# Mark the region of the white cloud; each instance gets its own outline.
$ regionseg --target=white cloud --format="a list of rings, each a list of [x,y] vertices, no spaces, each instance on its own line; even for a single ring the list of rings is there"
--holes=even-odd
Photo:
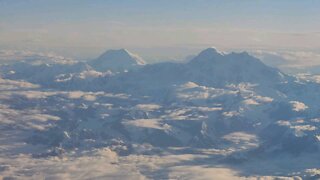
[[[259,103],[253,99],[247,99],[243,101],[244,104],[249,105],[259,105]]]
[[[301,102],[297,101],[290,101],[291,106],[292,104],[293,111],[300,112],[300,111],[304,111],[304,110],[308,109],[308,106]]]
[[[281,126],[285,126],[291,129],[295,136],[300,137],[305,136],[308,131],[314,131],[318,129],[317,127],[312,125],[307,124],[303,124],[306,122],[302,119],[298,119],[294,121],[287,121],[283,120],[277,121],[277,124]]]
[[[164,130],[170,130],[170,126],[168,124],[162,123],[161,123],[160,119],[135,119],[137,120],[132,120],[124,122],[124,124],[137,127],[144,128],[148,128]]]
[[[62,64],[70,64],[75,63],[75,60],[61,56],[51,52],[46,53],[40,52],[36,52],[24,50],[25,51],[11,50],[0,50],[0,62],[1,64],[6,63],[26,62],[27,62],[31,64],[45,64],[43,63],[52,64],[57,64],[55,63]]]
[[[152,111],[157,110],[161,108],[161,106],[156,104],[139,104],[134,107],[134,108],[138,110],[148,111]]]
[[[240,115],[240,113],[236,111],[227,111],[229,112],[225,112],[221,113],[224,115],[222,116],[228,117],[232,117]]]
[[[0,90],[4,91],[7,90],[17,90],[28,89],[32,89],[39,88],[40,86],[24,81],[16,81],[5,79],[0,78]]]
[[[259,58],[264,62],[269,65],[278,67],[279,68],[301,68],[310,67],[318,65],[320,65],[320,52],[308,50],[280,50],[276,51],[266,50],[255,50],[251,52]]]

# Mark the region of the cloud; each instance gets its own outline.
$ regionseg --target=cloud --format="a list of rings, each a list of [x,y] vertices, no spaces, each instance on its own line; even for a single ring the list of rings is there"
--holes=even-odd
[[[75,63],[75,60],[61,56],[51,52],[46,52],[48,53],[30,51],[26,50],[22,51],[16,50],[0,50],[0,64],[7,63],[26,62],[30,63],[31,64],[44,64],[42,63],[54,64],[58,63],[59,64],[68,64]]]
[[[314,51],[303,51],[299,50],[293,51],[281,50],[277,51],[259,50],[255,50],[257,51],[252,51],[253,54],[259,58],[264,62],[269,65],[274,66],[281,68],[282,67],[297,68],[310,67],[318,65],[320,65],[320,52]]]
[[[235,179],[255,179],[253,178],[242,178],[237,175],[237,172],[227,168],[210,168],[199,166],[194,167],[190,166],[177,166],[171,168],[172,172],[169,174],[169,178],[172,179],[201,179],[205,180],[216,179],[224,180]]]
[[[129,125],[130,126],[129,128],[131,131],[133,127],[143,128],[147,128],[163,130],[170,130],[171,128],[168,124],[162,123],[161,124],[160,119],[135,119],[137,120],[132,120],[124,122],[125,125]],[[136,131],[135,133],[137,133]]]
[[[34,84],[24,81],[17,81],[11,80],[0,78],[0,90],[4,91],[7,90],[20,90],[33,89],[38,88],[41,86]]]
[[[278,121],[277,122],[278,125],[288,127],[295,136],[300,137],[306,136],[308,131],[309,132],[314,131],[318,129],[317,127],[309,124],[305,124],[305,121],[302,119],[298,119],[294,121],[293,120],[291,121],[282,120]]]
[[[297,101],[290,101],[290,103],[292,106],[294,111],[298,112],[303,111],[307,109],[308,109],[308,105],[307,107],[304,103]]]
[[[138,110],[148,111],[152,111],[157,110],[161,108],[161,106],[156,104],[139,104],[134,107],[134,108]]]

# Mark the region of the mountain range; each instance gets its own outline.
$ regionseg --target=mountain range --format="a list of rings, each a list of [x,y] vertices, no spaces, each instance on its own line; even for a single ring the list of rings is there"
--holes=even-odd
[[[306,154],[318,154],[320,150],[320,132],[319,128],[320,118],[318,102],[320,102],[319,84],[286,74],[275,68],[267,66],[258,59],[246,52],[238,53],[223,53],[214,48],[209,48],[204,50],[187,62],[165,62],[153,64],[147,64],[138,56],[124,49],[107,51],[97,58],[87,62],[77,62],[66,64],[52,63],[32,64],[25,62],[1,65],[1,77],[10,81],[28,82],[38,86],[26,92],[12,92],[9,98],[1,100],[10,107],[17,110],[39,108],[41,112],[59,119],[48,124],[43,121],[36,124],[39,129],[32,129],[25,139],[26,143],[34,145],[42,145],[47,147],[45,152],[34,153],[34,157],[62,156],[64,152],[70,152],[76,149],[85,150],[96,148],[108,147],[122,156],[138,153],[157,153],[160,149],[183,148],[223,149],[230,152],[220,158],[221,163],[232,164],[256,159],[276,156],[280,154],[302,157]],[[153,148],[140,152],[138,147],[148,144]]]

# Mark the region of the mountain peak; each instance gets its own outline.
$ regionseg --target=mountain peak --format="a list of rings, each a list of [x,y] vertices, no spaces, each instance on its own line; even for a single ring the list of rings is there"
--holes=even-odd
[[[214,47],[210,47],[200,52],[198,56],[203,56],[207,57],[216,56],[222,56],[225,54],[223,53],[216,48]]]
[[[190,62],[199,62],[210,61],[215,59],[219,59],[224,56],[224,53],[220,52],[220,51],[213,47],[209,47],[211,48],[208,48],[200,52],[197,56],[193,58]]]
[[[123,49],[109,50],[108,50],[102,54],[102,55],[97,58],[99,59],[103,58],[107,58],[114,57],[119,58],[119,60],[127,58],[135,59],[138,62],[136,63],[141,65],[145,64],[144,60],[140,57],[137,55],[133,53],[132,53],[126,49],[121,48]]]
[[[131,53],[129,50],[122,48],[120,49],[107,50],[104,54],[106,54],[115,53],[125,55],[130,55],[134,53]]]
[[[132,53],[126,49],[119,49],[115,50],[108,50],[96,59],[90,62],[89,64],[94,68],[99,71],[113,70],[120,71],[126,70],[134,68],[138,66],[144,65],[146,64],[142,58],[137,55]]]
[[[202,51],[208,51],[213,53],[217,53],[223,55],[223,52],[218,49],[217,48],[212,46],[212,47],[207,48],[204,50]]]

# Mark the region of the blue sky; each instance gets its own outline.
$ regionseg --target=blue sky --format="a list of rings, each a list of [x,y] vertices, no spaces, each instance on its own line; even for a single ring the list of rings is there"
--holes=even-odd
[[[131,49],[147,57],[166,58],[179,57],[188,52],[195,52],[204,47],[215,46],[222,50],[239,49],[247,50],[256,49],[278,50],[280,49],[314,51],[320,48],[320,11],[320,1],[313,0],[215,0],[104,0],[0,0],[0,49],[24,49],[42,51],[53,51],[71,56],[84,57],[89,57],[111,48],[126,48]]]

